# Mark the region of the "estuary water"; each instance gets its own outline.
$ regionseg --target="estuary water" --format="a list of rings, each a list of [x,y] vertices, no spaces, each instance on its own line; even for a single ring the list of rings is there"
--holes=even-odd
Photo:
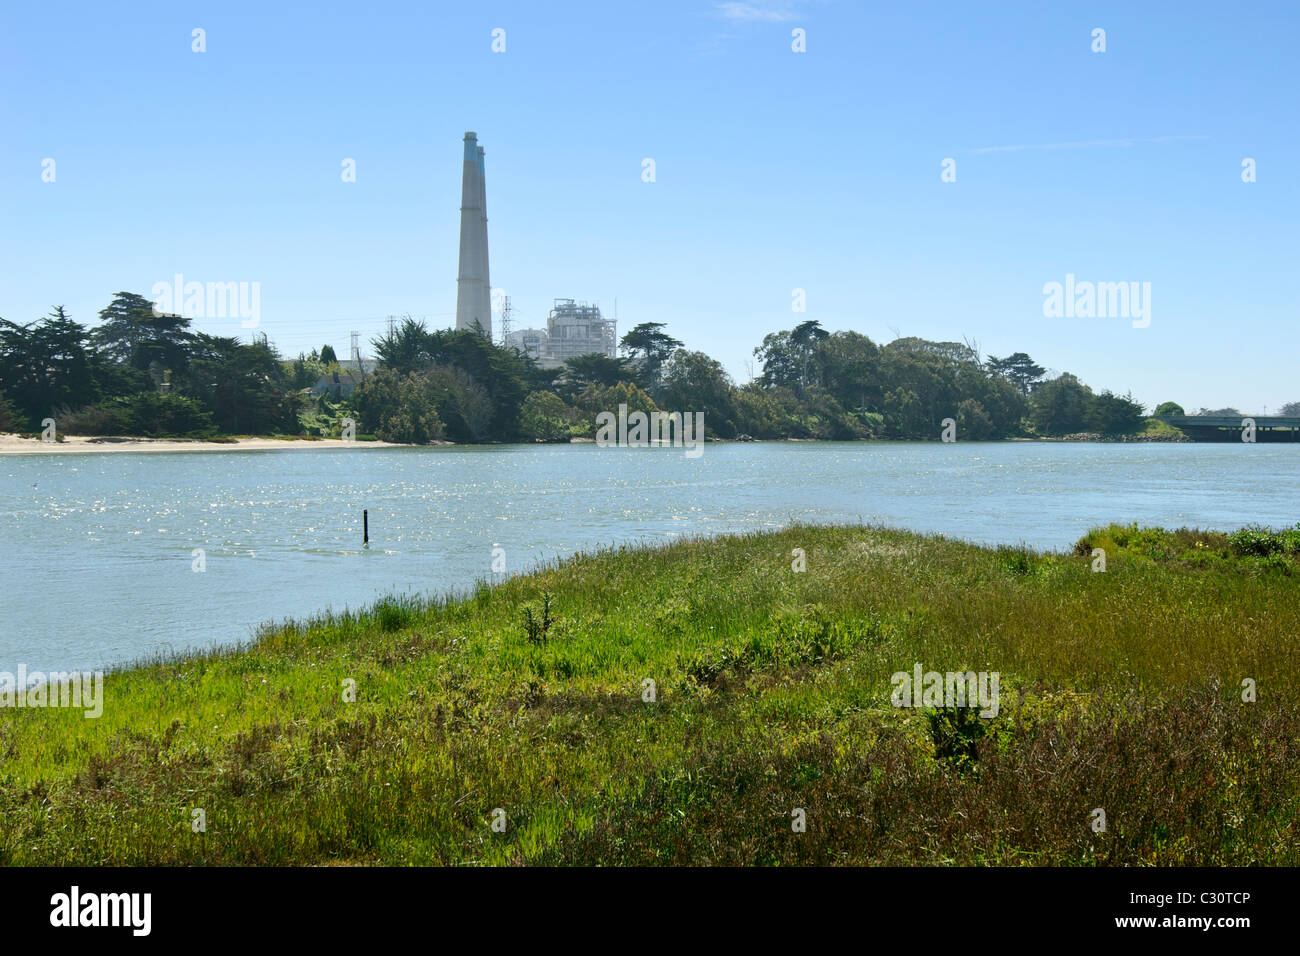
[[[781,527],[792,522],[884,524],[974,541],[1066,550],[1092,526],[1116,521],[1229,530],[1246,524],[1293,525],[1300,519],[1300,444],[874,443],[709,444],[697,459],[676,448],[606,448],[578,445],[61,454],[0,456],[0,671],[97,669],[155,655],[247,640],[261,622],[361,606],[389,593],[434,593],[464,589],[492,573],[494,548],[503,549],[507,573],[596,546]],[[369,510],[370,547],[362,549],[362,509]]]

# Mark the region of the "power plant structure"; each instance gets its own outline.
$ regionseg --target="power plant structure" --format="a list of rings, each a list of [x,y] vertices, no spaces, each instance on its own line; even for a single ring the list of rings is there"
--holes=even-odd
[[[598,305],[578,302],[570,298],[557,298],[548,316],[546,329],[525,329],[510,333],[505,342],[533,358],[544,368],[557,368],[567,359],[594,353],[615,359],[617,346],[616,320],[604,318]]]
[[[481,330],[491,341],[492,327],[485,187],[484,149],[477,144],[476,132],[468,131],[464,135],[464,148],[456,321],[456,329]]]
[[[466,131],[464,142],[456,323],[456,329],[478,331],[492,340],[491,290],[489,275],[484,152],[474,131]],[[546,329],[510,330],[508,298],[503,318],[503,341],[533,358],[546,368],[558,367],[568,358],[595,353],[614,359],[617,349],[616,320],[604,319],[598,305],[557,297],[548,316]]]

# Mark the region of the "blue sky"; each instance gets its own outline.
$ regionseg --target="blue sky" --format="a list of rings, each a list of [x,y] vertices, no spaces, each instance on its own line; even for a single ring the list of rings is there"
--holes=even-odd
[[[120,288],[145,294],[177,273],[196,281],[261,283],[260,329],[287,355],[328,342],[345,355],[349,329],[377,335],[389,314],[426,316],[431,325],[452,325],[455,305],[461,136],[473,128],[486,152],[492,284],[511,295],[516,327],[541,325],[555,296],[617,304],[620,334],[640,321],[661,321],[689,346],[717,356],[742,383],[762,335],[809,318],[886,342],[897,334],[977,342],[986,355],[1026,351],[1043,365],[1140,399],[1258,411],[1300,398],[1294,367],[1297,317],[1297,115],[1299,6],[1282,3],[922,3],[779,2],[269,4],[268,3],[6,4],[0,12],[0,317],[26,323],[60,303],[88,324]],[[1151,282],[1151,325],[1140,329],[1124,318],[1044,318],[1043,285],[1070,275],[1093,282]],[[199,330],[249,337],[237,319],[201,319]],[[1257,182],[1242,183],[1243,158],[1257,161]],[[206,53],[191,52],[193,28],[206,30]],[[940,182],[944,158],[955,159],[957,182]],[[806,289],[807,313],[792,312],[793,289]],[[806,30],[806,53],[791,51],[793,29]],[[342,182],[341,162],[356,160],[356,183]],[[642,182],[642,159],[655,159],[656,182]],[[1094,27],[1106,30],[1106,52],[1092,52]],[[505,53],[492,52],[493,29],[505,29]],[[55,159],[55,182],[41,181],[45,158]]]

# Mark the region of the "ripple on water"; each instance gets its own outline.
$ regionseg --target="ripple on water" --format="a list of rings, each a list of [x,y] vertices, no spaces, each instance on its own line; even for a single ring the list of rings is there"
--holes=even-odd
[[[544,559],[614,543],[781,527],[793,520],[890,524],[988,543],[1021,542],[1043,548],[1067,548],[1091,526],[1117,520],[1231,529],[1252,522],[1292,526],[1300,478],[1300,445],[1219,445],[982,444],[967,450],[935,443],[767,443],[710,445],[698,460],[654,449],[598,449],[589,445],[377,450],[305,460],[304,455],[181,455],[114,453],[71,469],[63,456],[25,456],[4,463],[11,480],[0,485],[0,670],[20,661],[45,670],[97,666],[137,659],[166,641],[183,649],[247,639],[259,623],[365,604],[394,589],[438,592],[466,588],[489,571],[493,547],[505,548],[512,572]],[[370,548],[361,548],[361,509],[370,510]],[[206,549],[207,571],[191,571],[194,548]]]

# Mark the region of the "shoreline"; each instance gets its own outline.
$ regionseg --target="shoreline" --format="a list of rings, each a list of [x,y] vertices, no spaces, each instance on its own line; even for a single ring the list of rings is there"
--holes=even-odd
[[[57,442],[44,442],[39,439],[22,438],[12,433],[0,434],[0,456],[20,455],[135,452],[141,453],[176,452],[218,452],[313,448],[318,449],[347,449],[413,447],[379,441],[344,441],[340,439],[316,439],[248,437],[213,442],[202,439],[161,439],[133,437],[66,436]]]
[[[58,442],[45,442],[35,438],[24,438],[15,433],[0,433],[0,457],[11,455],[130,452],[135,453],[217,452],[325,448],[336,449],[450,447],[458,443],[442,441],[419,445],[386,442],[378,440],[351,441],[329,438],[299,438],[243,437],[213,441],[202,439],[132,437],[124,436],[63,436]],[[1188,438],[1081,435],[1056,437],[1017,437],[978,443],[1015,443],[1036,442],[1189,444],[1196,443]],[[709,443],[822,443],[819,439],[789,438],[785,439],[723,438],[708,437],[704,440]],[[594,444],[591,438],[578,438],[565,442],[484,443],[488,445],[513,444]],[[882,439],[863,439],[858,443],[914,443],[914,439]]]

